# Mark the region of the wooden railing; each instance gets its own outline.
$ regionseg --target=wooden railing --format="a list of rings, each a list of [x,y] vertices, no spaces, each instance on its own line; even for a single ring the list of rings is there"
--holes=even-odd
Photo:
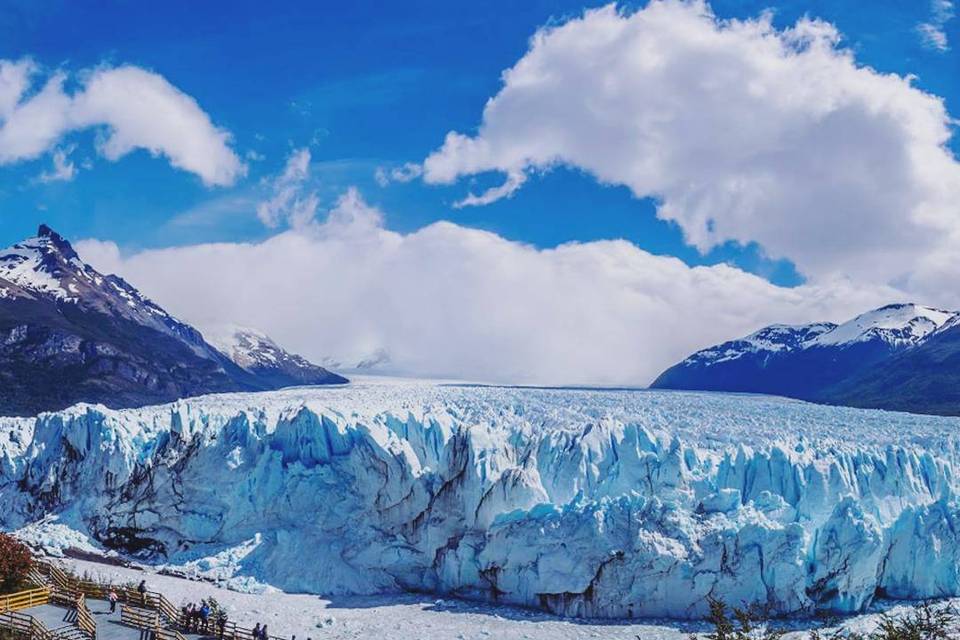
[[[159,627],[159,614],[155,611],[137,608],[126,604],[120,604],[121,619],[121,623],[126,625],[144,629],[154,630]]]
[[[85,605],[85,598],[108,600],[110,591],[116,593],[121,604],[121,624],[154,631],[157,640],[185,640],[176,629],[188,629],[179,609],[160,592],[151,591],[141,594],[134,588],[117,586],[79,579],[65,572],[54,564],[39,560],[35,562],[48,583],[55,587],[54,592],[61,591],[71,595],[75,599],[66,606],[77,607],[77,621],[80,628],[95,637],[95,622]],[[233,640],[257,640],[252,629],[239,626],[234,621],[228,621],[224,628],[223,638]],[[220,634],[215,620],[210,619],[208,633]],[[89,616],[93,631],[88,631],[80,620]],[[287,640],[283,637],[270,635],[269,640]],[[84,606],[80,608],[77,598],[84,598]]]
[[[39,561],[35,561],[30,571],[30,579],[39,584],[44,584],[50,592],[50,601],[61,606],[73,609],[76,614],[76,628],[71,625],[53,631],[54,635],[59,637],[63,640],[92,640],[96,638],[96,622],[86,604],[84,592],[78,588],[78,582],[54,564]]]
[[[228,620],[224,630],[223,638],[234,640],[259,640],[259,637],[255,636],[252,629],[239,626],[234,622]],[[283,638],[278,636],[268,635],[269,640],[286,640]]]
[[[73,592],[69,592],[57,589],[52,589],[50,592],[50,602],[63,607],[70,608],[74,608],[79,594]]]
[[[157,640],[185,640],[184,636],[180,634],[177,630],[163,627],[160,627],[155,630]]]
[[[7,630],[17,637],[21,637],[30,640],[57,640],[52,632],[41,622],[32,616],[14,611],[7,611],[0,614],[0,627]]]
[[[129,626],[154,632],[155,636],[157,640],[185,640],[183,636],[177,631],[161,624],[160,615],[158,611],[139,608],[124,604],[121,607],[121,623]]]
[[[6,595],[0,597],[0,612],[10,612],[46,604],[50,601],[50,590],[47,588],[37,588]]]
[[[180,611],[162,594],[158,592],[148,591],[146,594],[146,606],[156,611],[171,625],[175,625],[179,623],[181,615]],[[139,592],[136,596],[140,597]]]
[[[71,624],[69,624],[51,630],[51,633],[55,640],[89,640],[89,636],[83,631],[77,627]]]
[[[47,581],[37,564],[33,563],[27,575],[27,579],[32,583],[38,586],[47,586]]]
[[[85,595],[81,592],[77,597],[75,604],[77,615],[76,623],[79,628],[92,639],[96,637],[96,630],[97,626],[94,618],[86,603]]]
[[[30,637],[33,621],[33,617],[11,611],[0,614],[0,627],[8,631],[17,636]]]

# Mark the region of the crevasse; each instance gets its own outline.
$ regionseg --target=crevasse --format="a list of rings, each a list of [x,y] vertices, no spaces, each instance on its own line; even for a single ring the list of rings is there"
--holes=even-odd
[[[32,419],[0,419],[0,524],[16,530],[51,516],[100,544],[152,562],[225,572],[288,590],[332,594],[414,590],[525,605],[567,615],[600,617],[701,616],[709,595],[782,613],[861,610],[878,595],[913,599],[960,594],[960,507],[957,502],[958,420],[824,407],[774,398],[663,392],[511,389],[365,380],[349,388],[211,396],[143,409],[116,411],[84,405]]]

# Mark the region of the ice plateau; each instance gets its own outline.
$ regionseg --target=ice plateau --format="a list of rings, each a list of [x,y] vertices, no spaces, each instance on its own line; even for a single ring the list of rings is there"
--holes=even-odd
[[[960,420],[949,418],[821,406],[773,397],[660,391],[506,388],[363,378],[349,387],[212,395],[148,408],[117,410],[87,404],[33,418],[0,418],[0,525],[35,541],[110,548],[139,559],[244,585],[323,594],[360,594],[418,591],[534,607],[565,615],[616,618],[702,616],[711,595],[733,604],[755,603],[777,613],[862,611],[875,597],[918,598],[960,595],[960,504],[957,500]]]

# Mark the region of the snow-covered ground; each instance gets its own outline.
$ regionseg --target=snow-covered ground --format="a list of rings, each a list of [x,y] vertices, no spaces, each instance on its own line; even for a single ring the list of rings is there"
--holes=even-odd
[[[249,594],[226,589],[212,584],[144,571],[140,568],[128,568],[66,558],[64,563],[78,575],[119,583],[137,583],[146,578],[150,589],[162,592],[178,606],[212,597],[228,610],[230,618],[249,628],[258,623],[267,624],[272,635],[321,640],[343,640],[365,638],[384,640],[488,640],[584,640],[589,639],[622,640],[688,640],[692,632],[702,636],[711,630],[705,623],[670,620],[636,622],[567,619],[526,609],[504,606],[494,606],[448,598],[408,595],[322,597],[313,595],[276,592]],[[835,620],[826,627],[867,633],[873,630],[880,618],[878,606],[874,612]],[[807,640],[810,628],[823,628],[823,620],[772,621],[775,627],[789,630],[784,640]],[[882,610],[891,615],[906,613],[910,606],[884,604]],[[960,602],[954,599],[951,603],[956,608]]]
[[[693,618],[703,614],[710,594],[734,604],[756,603],[781,613],[865,610],[879,591],[900,598],[960,596],[960,509],[954,497],[960,484],[960,420],[827,407],[769,397],[623,390],[524,389],[363,378],[348,387],[209,396],[146,409],[117,411],[83,406],[33,419],[0,419],[0,525],[49,548],[114,546],[145,561],[248,591],[328,594],[327,610],[315,596],[268,596],[264,599],[308,598],[320,615],[363,624],[362,609],[382,624],[438,624],[476,614],[478,625],[500,625],[486,608],[436,606],[435,600],[458,598],[524,606],[583,618]],[[391,594],[391,603],[363,609],[358,594]],[[601,626],[600,637],[634,637],[630,626]],[[592,625],[538,620],[581,635]],[[520,636],[527,613],[503,613]],[[414,592],[435,594],[420,601],[394,595]]]
[[[687,639],[684,631],[703,629],[701,624],[666,621],[662,624],[624,624],[568,620],[529,610],[504,606],[498,607],[444,598],[411,595],[322,597],[311,595],[278,593],[250,594],[224,589],[211,584],[86,561],[66,560],[66,564],[79,574],[121,582],[138,582],[145,578],[151,588],[162,592],[176,604],[195,602],[212,596],[228,610],[230,617],[243,626],[251,627],[258,622],[269,624],[270,633],[287,637],[294,635],[300,640],[342,640],[358,638],[376,638],[380,640],[412,640],[418,638],[437,640],[501,639],[506,640],[557,640],[599,638],[614,640],[635,640],[639,633],[644,638],[671,640]]]

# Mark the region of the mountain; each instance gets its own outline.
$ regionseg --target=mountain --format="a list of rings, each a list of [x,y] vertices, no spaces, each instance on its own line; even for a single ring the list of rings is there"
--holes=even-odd
[[[825,391],[821,399],[826,402],[851,406],[902,410],[918,413],[928,413],[946,415],[960,415],[960,318],[954,317],[920,344],[893,356],[880,367],[863,370]]]
[[[827,403],[934,413],[960,413],[960,396],[942,388],[955,377],[960,381],[960,313],[912,304],[893,304],[867,312],[843,324],[821,323],[798,326],[773,325],[748,336],[697,352],[663,372],[652,384],[652,388],[747,392],[774,394]]]
[[[209,334],[214,345],[238,366],[261,379],[268,381],[277,388],[289,386],[307,385],[338,384],[346,383],[347,379],[312,363],[300,356],[286,351],[268,336],[257,330],[243,327],[229,326]]]
[[[344,371],[353,371],[358,373],[384,375],[391,373],[392,359],[389,352],[381,347],[365,353],[336,358],[328,356],[321,359],[323,366]]]
[[[0,251],[0,415],[22,415],[60,409],[78,402],[96,402],[112,407],[129,407],[172,400],[177,398],[215,392],[272,389],[278,386],[273,380],[243,369],[210,345],[196,329],[174,318],[118,276],[101,274],[83,262],[69,243],[46,225],[40,225],[38,235]]]
[[[334,595],[408,592],[449,600],[459,597],[533,607],[568,616],[623,618],[704,616],[709,596],[775,614],[862,611],[877,597],[914,600],[960,596],[960,510],[956,420],[792,402],[781,398],[637,391],[463,386],[370,378],[345,388],[310,387],[255,394],[210,395],[131,411],[79,406],[33,418],[0,418],[0,528],[52,550],[74,547],[126,558],[243,589]]]

